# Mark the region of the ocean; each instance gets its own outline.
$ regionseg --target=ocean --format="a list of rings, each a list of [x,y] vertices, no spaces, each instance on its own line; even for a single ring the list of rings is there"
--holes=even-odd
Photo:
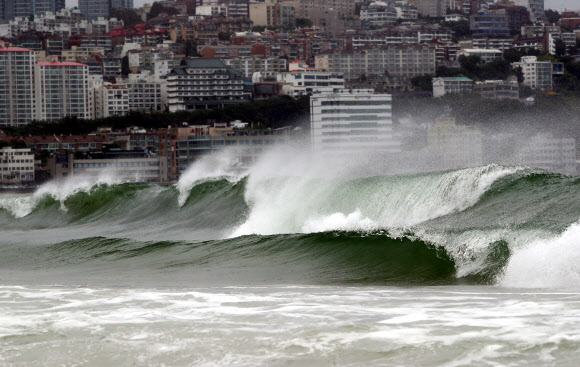
[[[0,195],[0,366],[511,366],[577,366],[580,358],[580,178],[524,167],[488,166],[424,173],[355,174],[348,165],[305,162],[302,156],[282,162],[266,158],[244,172],[228,168],[226,156],[203,161],[188,170],[176,185],[166,186],[122,180],[113,172],[99,177],[75,177],[63,182],[49,182],[30,195]]]

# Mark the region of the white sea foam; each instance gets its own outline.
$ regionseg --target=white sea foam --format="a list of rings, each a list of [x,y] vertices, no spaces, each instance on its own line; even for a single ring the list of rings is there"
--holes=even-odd
[[[505,286],[528,287],[580,287],[580,222],[569,227],[564,233],[548,240],[536,240],[527,245],[516,248],[513,253],[505,270],[505,274],[501,283]]]
[[[347,215],[340,213],[335,213],[328,216],[324,216],[307,220],[302,227],[302,232],[307,233],[323,232],[332,230],[351,231],[363,230],[364,231],[370,231],[377,228],[377,224],[369,218],[364,217],[359,210],[358,210]]]
[[[573,361],[579,358],[580,335],[579,294],[546,292],[527,293],[488,287],[438,287],[416,288],[364,287],[251,287],[172,290],[31,288],[1,286],[0,291],[0,335],[5,343],[0,346],[0,365],[52,365],[57,364],[112,365],[235,366],[298,365],[304,366],[337,365],[360,366],[379,365],[461,366],[466,365],[517,365],[541,366],[559,361]],[[38,363],[40,354],[44,363]]]

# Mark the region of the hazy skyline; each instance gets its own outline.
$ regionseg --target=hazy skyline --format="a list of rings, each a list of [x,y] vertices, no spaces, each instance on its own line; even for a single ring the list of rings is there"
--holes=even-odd
[[[580,5],[578,0],[545,0],[545,9],[556,9],[561,10],[565,8],[576,9],[576,10],[580,9]],[[155,0],[134,0],[135,7],[140,7],[146,3],[153,3]],[[78,0],[66,0],[67,7],[72,7],[78,5]]]

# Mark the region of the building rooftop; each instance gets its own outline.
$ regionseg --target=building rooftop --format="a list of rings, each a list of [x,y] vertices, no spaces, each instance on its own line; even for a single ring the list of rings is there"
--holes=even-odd
[[[35,63],[38,65],[43,66],[86,66],[86,65],[81,63],[75,62],[49,61],[40,61]]]
[[[440,79],[446,81],[471,81],[473,80],[467,77],[441,77],[435,79]]]

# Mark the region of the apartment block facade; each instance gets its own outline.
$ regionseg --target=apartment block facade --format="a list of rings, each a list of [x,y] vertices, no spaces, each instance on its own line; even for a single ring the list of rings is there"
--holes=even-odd
[[[395,46],[379,47],[351,52],[335,52],[316,55],[315,62],[317,69],[343,73],[346,80],[351,80],[356,79],[362,76],[375,74],[382,75],[386,73],[391,76],[409,79],[413,77],[428,74],[434,74],[436,66],[436,48],[431,45],[410,45],[405,44]]]
[[[185,58],[179,66],[175,67],[167,77],[168,85],[168,93],[169,111],[173,112],[182,110],[205,109],[216,107],[222,107],[229,104],[242,103],[250,99],[250,95],[244,91],[244,75],[224,63],[220,59],[210,58]]]
[[[89,119],[93,117],[93,105],[92,95],[89,89],[89,70],[87,65],[75,62],[60,62],[55,58],[51,58],[50,61],[41,62],[37,62],[35,66],[35,88],[37,99],[36,119],[43,121],[54,121],[68,116],[72,116],[84,119]]]
[[[251,78],[255,72],[285,72],[287,69],[287,60],[283,58],[269,57],[240,57],[236,58],[226,58],[222,59],[223,62],[237,71],[243,74],[247,78]]]
[[[15,149],[8,147],[0,148],[0,185],[15,185],[30,184],[34,183],[34,153],[29,149]]]
[[[34,73],[35,55],[34,51],[17,47],[6,47],[4,43],[0,41],[0,126],[22,126],[28,123],[36,117],[36,100],[34,86]]]

